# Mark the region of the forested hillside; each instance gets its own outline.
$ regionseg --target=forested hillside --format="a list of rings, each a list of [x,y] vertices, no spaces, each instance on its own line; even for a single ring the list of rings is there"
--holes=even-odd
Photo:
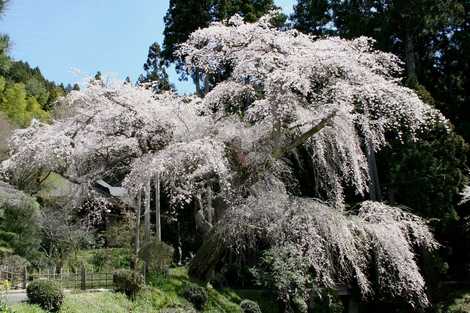
[[[31,68],[29,64],[20,60],[14,60],[9,55],[10,44],[10,39],[7,34],[0,35],[0,123],[2,126],[0,132],[0,159],[5,159],[7,152],[7,139],[10,129],[26,127],[30,125],[32,118],[44,121],[50,121],[53,104],[59,97],[65,95],[65,90],[63,85],[57,85],[43,77],[39,68]],[[2,12],[5,8],[5,1],[1,1],[0,8]]]

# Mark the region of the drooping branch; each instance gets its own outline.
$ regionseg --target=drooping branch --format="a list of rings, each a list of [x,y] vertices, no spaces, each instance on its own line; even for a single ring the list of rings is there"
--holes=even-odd
[[[307,140],[327,126],[330,121],[337,115],[337,109],[329,114],[324,118],[317,124],[304,133],[298,137],[290,144],[286,146],[275,149],[272,153],[273,159],[278,159],[284,156],[288,152],[305,143]]]

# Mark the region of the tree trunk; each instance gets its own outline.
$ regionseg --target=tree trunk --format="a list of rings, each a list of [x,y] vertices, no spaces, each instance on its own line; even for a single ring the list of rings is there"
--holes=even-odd
[[[412,33],[408,30],[405,35],[405,57],[407,77],[407,83],[410,88],[415,88],[418,83],[417,75],[416,70],[416,59],[414,45],[414,41]]]
[[[56,263],[55,266],[55,274],[60,276],[61,272],[63,266],[63,262],[61,258],[59,258]]]
[[[221,259],[224,253],[223,247],[220,243],[220,239],[216,233],[211,233],[203,243],[195,256],[191,261],[188,270],[189,275],[193,278],[200,281],[205,281],[210,280],[211,273],[213,273],[218,263]]]
[[[208,186],[207,189],[207,209],[206,207],[207,213],[207,220],[209,224],[214,225],[214,220],[213,222],[214,214],[214,210],[212,204],[212,191],[211,186]]]
[[[183,257],[183,253],[181,237],[181,223],[179,218],[179,214],[178,213],[177,226],[177,262],[178,266],[181,266],[182,264]]]
[[[203,96],[205,96],[209,91],[209,77],[207,73],[204,76],[204,84],[202,92],[203,92]]]
[[[141,208],[141,193],[139,190],[136,201],[136,214],[135,233],[135,255],[137,259],[140,248],[140,228]]]
[[[200,74],[198,70],[196,70],[193,76],[193,81],[195,85],[196,90],[196,94],[201,97],[202,97],[203,94],[201,89],[200,78]]]
[[[160,193],[160,176],[158,172],[155,177],[155,236],[157,240],[157,241],[161,241],[161,214]]]
[[[367,152],[367,158],[369,174],[370,178],[369,183],[369,192],[370,200],[375,201],[381,201],[382,197],[377,167],[375,150],[374,149],[373,144],[370,140],[366,146]]]
[[[144,221],[144,244],[147,245],[150,241],[151,237],[150,212],[150,199],[151,191],[150,180],[146,183],[145,190],[145,200]],[[144,258],[144,278],[146,282],[146,280],[148,276],[149,266],[149,262],[148,258]]]
[[[146,185],[144,191],[145,189],[145,200],[144,221],[144,243],[148,243],[150,240],[151,233],[150,220],[150,180],[149,180]]]
[[[205,237],[212,227],[212,226],[207,220],[204,214],[205,212],[204,208],[202,203],[201,194],[199,194],[195,197],[194,202],[194,214],[196,229],[198,231]]]

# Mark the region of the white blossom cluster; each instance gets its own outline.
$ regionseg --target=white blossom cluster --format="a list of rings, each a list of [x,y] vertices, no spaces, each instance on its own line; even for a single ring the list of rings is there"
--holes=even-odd
[[[132,170],[123,183],[130,191],[135,193],[144,188],[144,183],[151,180],[158,175],[165,183],[167,190],[170,194],[170,201],[175,204],[181,203],[186,204],[190,203],[194,196],[203,191],[210,178],[214,179],[225,189],[230,189],[230,169],[225,157],[224,145],[219,142],[208,139],[201,139],[186,143],[175,143],[152,155],[147,155],[142,158],[136,160],[132,165]]]
[[[371,149],[378,150],[384,145],[386,132],[393,130],[399,137],[404,130],[411,134],[436,122],[446,122],[441,114],[422,102],[413,91],[400,85],[401,63],[395,55],[372,50],[372,39],[362,37],[351,41],[338,38],[317,39],[293,30],[277,30],[270,25],[270,15],[255,23],[243,23],[237,15],[228,24],[214,23],[211,27],[194,32],[178,52],[189,72],[201,74],[216,81],[203,101],[206,112],[219,120],[230,116],[239,118],[246,127],[257,128],[256,137],[249,137],[253,146],[267,138],[275,138],[272,143],[274,149],[291,144],[297,138],[311,129],[324,119],[331,115],[324,130],[316,135],[305,139],[305,144],[311,147],[313,161],[317,168],[317,182],[327,186],[339,205],[342,201],[342,187],[345,183],[352,184],[360,194],[367,191],[368,170],[363,145],[369,145]],[[260,124],[270,126],[259,129]]]
[[[438,247],[425,221],[396,207],[391,207],[381,203],[368,201],[363,203],[356,214],[345,214],[315,199],[291,197],[282,188],[282,184],[278,182],[277,192],[271,190],[258,192],[243,203],[234,207],[226,217],[227,222],[218,234],[226,247],[237,256],[248,255],[259,246],[269,244],[279,258],[302,260],[302,266],[294,270],[302,272],[294,277],[310,277],[316,286],[332,288],[339,286],[358,286],[363,297],[367,299],[379,293],[393,299],[404,299],[413,307],[425,307],[429,304],[425,291],[425,282],[419,270],[415,251],[431,251]],[[287,297],[292,290],[285,290],[293,287],[285,282],[284,289],[279,290],[281,297]],[[306,300],[310,296],[309,289],[301,289]],[[285,277],[277,277],[278,282],[289,280]],[[280,263],[285,262],[284,266],[288,266],[289,261],[276,260]]]
[[[50,125],[35,121],[28,129],[16,131],[10,142],[11,157],[2,164],[2,170],[16,185],[21,180],[31,179],[37,171],[58,173],[77,184],[91,184],[97,179],[106,177],[116,184],[120,184],[125,177],[131,170],[131,164],[134,160],[160,151],[171,143],[198,140],[210,131],[210,122],[198,114],[192,99],[181,97],[168,93],[155,96],[149,91],[142,88],[116,82],[106,86],[102,84],[91,84],[83,91],[73,92],[59,104],[59,110],[64,113]]]
[[[464,190],[461,193],[462,199],[460,203],[461,204],[467,203],[470,199],[470,186],[465,186]]]

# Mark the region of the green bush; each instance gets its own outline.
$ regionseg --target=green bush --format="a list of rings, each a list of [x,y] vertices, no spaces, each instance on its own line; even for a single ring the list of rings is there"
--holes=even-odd
[[[206,289],[200,286],[191,284],[189,284],[184,288],[183,293],[183,297],[193,304],[196,309],[198,310],[202,310],[208,300],[208,295]]]
[[[115,291],[120,292],[125,294],[131,298],[135,298],[135,295],[143,288],[144,284],[144,279],[141,274],[131,270],[118,270],[113,273],[113,282],[115,287]]]
[[[241,300],[240,306],[242,313],[262,313],[262,312],[257,302],[250,300],[246,299],[242,301]]]
[[[63,302],[64,298],[64,294],[60,286],[56,282],[45,280],[37,280],[30,283],[27,287],[27,296],[30,303],[39,305],[42,308],[48,311],[54,312],[58,312]]]
[[[0,313],[14,313],[12,309],[5,303],[2,301],[0,301]]]
[[[139,254],[139,258],[143,260],[148,262],[150,270],[163,273],[167,272],[172,262],[174,253],[174,248],[171,246],[161,241],[155,240],[144,244],[141,248]]]

